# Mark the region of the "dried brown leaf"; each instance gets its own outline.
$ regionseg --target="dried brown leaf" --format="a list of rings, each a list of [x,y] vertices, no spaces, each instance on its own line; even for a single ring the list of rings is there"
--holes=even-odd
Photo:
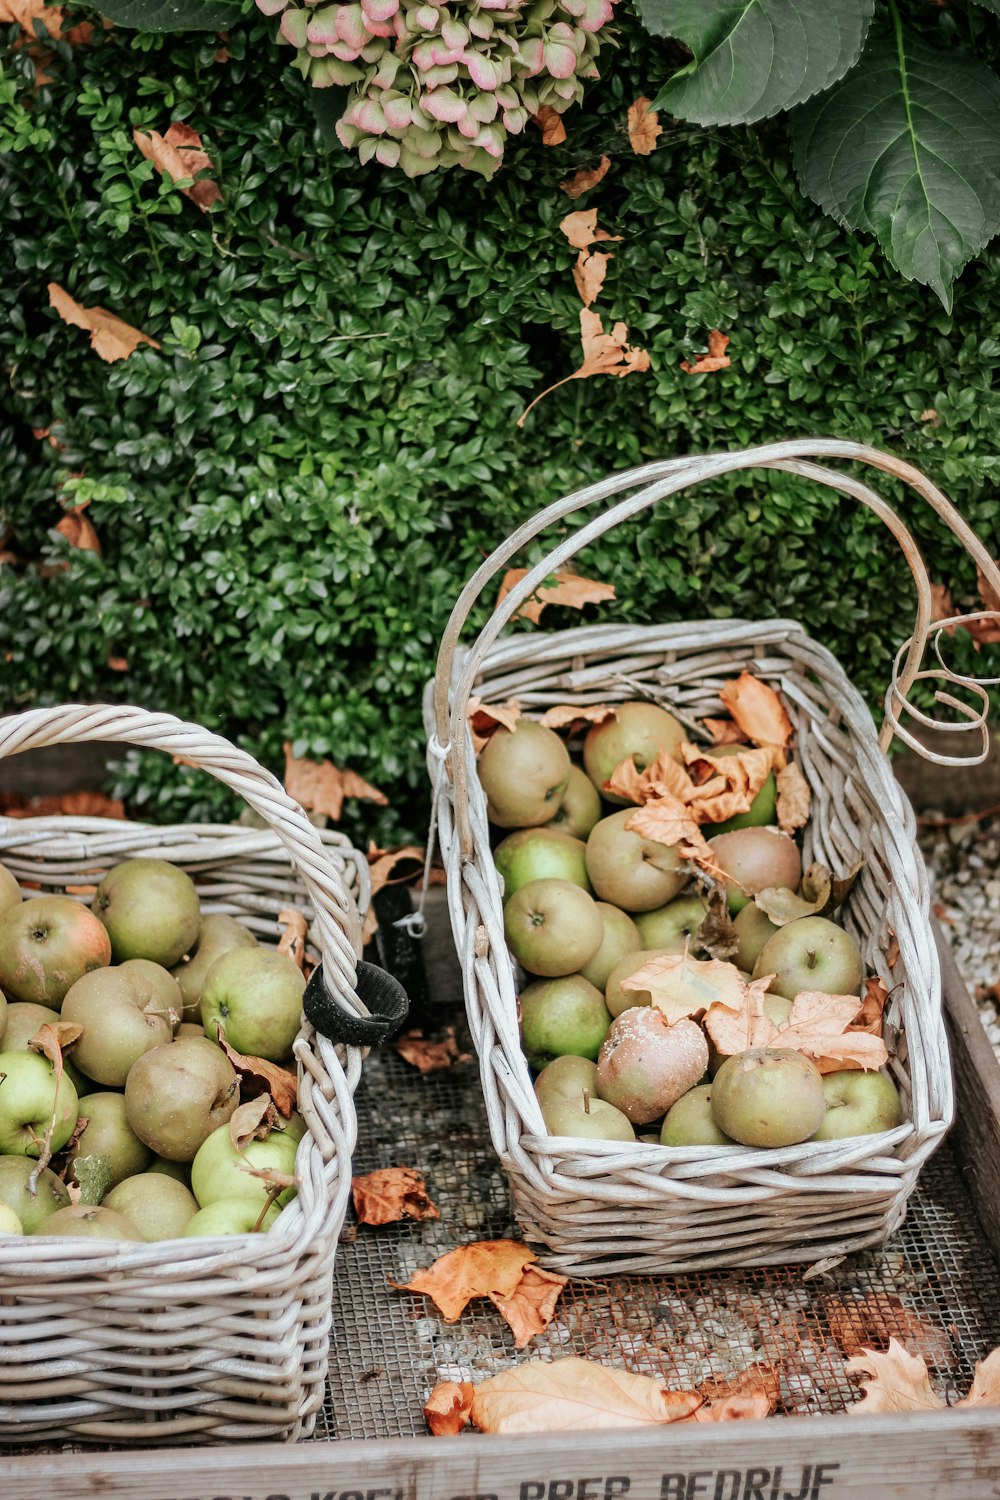
[[[863,1400],[848,1408],[851,1413],[926,1411],[942,1408],[946,1404],[931,1387],[926,1365],[923,1359],[908,1352],[895,1338],[891,1338],[885,1352],[866,1349],[846,1362],[845,1368],[849,1374],[866,1374],[872,1378],[861,1382],[865,1393]]]
[[[430,1297],[442,1313],[446,1322],[456,1322],[470,1300],[495,1295],[509,1298],[521,1280],[524,1267],[538,1258],[525,1244],[511,1240],[476,1241],[451,1251],[435,1260],[429,1268],[416,1272],[408,1283],[401,1284],[391,1280],[389,1284],[399,1289],[422,1293]]]
[[[543,611],[549,605],[554,604],[581,609],[587,604],[604,602],[616,597],[615,586],[583,578],[565,571],[556,571],[556,583],[551,586],[541,586],[515,613],[514,618],[526,618],[537,624]],[[497,607],[514,586],[526,576],[528,569],[515,568],[507,570],[501,582],[496,601]]]
[[[955,1404],[960,1407],[969,1407],[981,1405],[1000,1405],[1000,1349],[995,1349],[982,1361],[976,1363],[974,1378],[968,1394]]]
[[[697,789],[688,771],[667,752],[661,751],[641,773],[630,756],[614,769],[604,788],[608,793],[641,804],[668,795],[687,805],[697,794]]]
[[[455,1436],[470,1423],[474,1388],[473,1383],[446,1381],[435,1385],[423,1409],[426,1422],[432,1434],[438,1436]]]
[[[510,700],[501,704],[487,704],[477,697],[472,697],[469,702],[467,716],[475,752],[478,755],[490,737],[501,727],[512,731],[521,714],[520,703],[516,700]]]
[[[423,1177],[414,1169],[407,1167],[392,1167],[353,1177],[352,1182],[352,1193],[355,1212],[360,1223],[376,1226],[397,1222],[406,1219],[418,1221],[440,1218],[439,1212],[429,1197]]]
[[[883,1032],[883,1015],[885,1006],[888,1001],[890,992],[880,976],[872,976],[865,980],[865,995],[860,1009],[849,1029],[866,1031],[876,1036],[881,1036]]]
[[[734,720],[753,743],[785,747],[792,734],[792,724],[778,694],[768,685],[744,670],[738,679],[724,683],[719,695]]]
[[[16,24],[20,26],[27,37],[33,41],[36,37],[35,22],[39,20],[50,36],[61,36],[64,13],[62,7],[45,5],[44,0],[0,0],[0,25]]]
[[[0,812],[9,817],[44,817],[58,815],[77,817],[103,817],[117,819],[125,819],[125,805],[118,799],[113,799],[100,792],[77,792],[49,797],[28,797],[14,793],[0,793]]]
[[[266,1059],[250,1055],[242,1055],[226,1041],[224,1022],[218,1021],[217,1026],[219,1043],[239,1076],[241,1096],[254,1098],[261,1093],[268,1093],[279,1111],[287,1118],[295,1108],[297,1093],[297,1080],[293,1073]]]
[[[739,940],[728,906],[726,888],[713,883],[706,896],[707,906],[706,915],[698,927],[695,939],[696,947],[708,952],[713,959],[728,960],[736,954],[739,946]]]
[[[716,1410],[707,1415],[703,1414],[704,1409],[699,1409],[696,1420],[726,1420],[732,1418],[765,1417],[777,1408],[780,1392],[780,1369],[773,1364],[757,1363],[728,1378],[711,1378],[700,1385],[696,1391],[711,1406],[723,1406],[733,1402],[734,1409],[729,1413]]]
[[[545,1330],[553,1317],[559,1296],[568,1279],[529,1263],[524,1268],[521,1278],[513,1292],[507,1296],[496,1292],[490,1293],[490,1299],[513,1331],[515,1348],[525,1348],[531,1339]]]
[[[128,358],[142,342],[156,349],[162,348],[158,342],[99,306],[86,307],[80,304],[55,282],[49,282],[48,287],[50,305],[64,322],[83,329],[90,333],[91,346],[101,359],[109,363]]]
[[[344,800],[348,798],[366,800],[381,806],[388,806],[386,795],[365,781],[354,770],[337,768],[329,759],[319,762],[293,757],[290,742],[284,745],[286,760],[284,783],[287,793],[306,810],[325,814],[335,822],[340,818]]]
[[[596,168],[586,168],[578,170],[572,178],[561,184],[561,188],[570,198],[574,200],[601,182],[611,166],[610,159],[602,154],[599,164]]]
[[[705,718],[701,721],[702,725],[712,737],[714,744],[747,743],[747,736],[734,721],[727,719]]]
[[[589,308],[599,295],[604,283],[611,254],[584,249],[579,252],[573,271],[574,282],[579,295],[585,306]]]
[[[161,174],[167,175],[175,182],[195,178],[201,172],[214,171],[214,165],[205,151],[200,137],[194,129],[182,122],[173,122],[163,136],[155,131],[146,133],[134,128],[133,139],[143,156],[150,160]],[[222,196],[217,183],[208,178],[201,178],[181,191],[203,211],[208,211]]]
[[[230,1140],[236,1152],[242,1152],[249,1143],[256,1139],[267,1139],[280,1117],[269,1094],[263,1093],[237,1107],[228,1123]]]
[[[85,513],[89,500],[80,505],[67,508],[54,529],[64,536],[71,547],[95,552],[98,556],[102,555],[101,545],[94,526]]]
[[[933,623],[953,617],[956,613],[950,591],[944,584],[932,583],[930,588],[931,596],[931,622]],[[952,633],[951,629],[946,633]]]
[[[730,1056],[753,1048],[771,1046],[777,1029],[764,1010],[764,996],[774,975],[767,975],[748,983],[742,982],[743,992],[737,1004],[715,1004],[706,1014],[704,1020],[705,1030],[720,1054]]]
[[[403,846],[387,851],[375,851],[372,845],[369,850],[371,890],[373,895],[388,885],[407,882],[414,879],[419,873],[425,857],[425,850],[418,846]],[[399,864],[414,864],[418,867],[393,877],[393,872]]]
[[[28,1042],[29,1048],[47,1057],[55,1069],[58,1077],[62,1076],[63,1060],[71,1051],[73,1045],[83,1033],[83,1027],[79,1024],[60,1020],[54,1023],[44,1023]]]
[[[988,583],[982,569],[977,568],[979,594],[983,609],[995,612],[997,618],[971,621],[964,627],[973,638],[977,645],[1000,644],[1000,598]]]
[[[648,960],[630,976],[621,980],[621,988],[626,991],[646,990],[651,994],[653,1006],[661,1011],[671,1024],[683,1018],[699,1015],[713,1005],[741,1007],[746,985],[735,965],[714,959],[698,960],[686,953],[660,956]]]
[[[110,670],[121,672],[127,672],[129,667],[127,658],[121,656],[109,655],[107,659],[107,665]]]
[[[535,1360],[522,1363],[475,1386],[471,1418],[480,1431],[494,1433],[609,1430],[660,1425],[690,1419],[703,1400],[692,1392],[672,1392],[664,1388],[663,1382],[650,1376],[609,1368],[575,1356],[548,1362]]]
[[[832,1067],[820,1071],[832,1071],[845,1064],[854,1064],[866,1070],[878,1069],[888,1061],[888,1050],[881,1038],[865,1031],[850,1029],[850,1024],[858,1014],[862,1004],[857,996],[828,994],[804,991],[795,997],[787,1022],[775,1032],[774,1046],[801,1051],[814,1059],[832,1063]]]
[[[657,139],[662,132],[657,111],[650,110],[651,99],[641,96],[630,105],[627,116],[627,125],[629,140],[634,152],[640,155],[650,155],[655,148]]]
[[[696,793],[690,800],[700,822],[718,823],[748,811],[772,770],[776,753],[773,747],[748,747],[728,756],[717,756],[704,747],[684,742],[681,749],[696,787]]]
[[[585,306],[580,313],[581,341],[584,358],[579,368],[542,392],[532,400],[519,417],[517,425],[521,427],[529,413],[547,394],[570,381],[605,374],[621,377],[650,368],[650,358],[647,350],[627,344],[628,328],[624,322],[617,322],[610,332],[605,332],[600,316]]]
[[[569,705],[551,706],[542,716],[540,721],[543,726],[554,730],[586,724],[600,724],[608,718],[616,715],[615,705]]]
[[[712,373],[725,368],[731,364],[731,358],[725,352],[730,340],[729,336],[722,333],[718,330],[710,330],[708,337],[708,353],[697,356],[693,362],[685,360],[681,362],[681,368],[685,373],[692,374]]]
[[[776,772],[777,792],[777,816],[779,829],[786,834],[793,834],[808,823],[811,804],[811,790],[797,762],[791,761]]]
[[[531,116],[532,120],[541,129],[543,146],[550,147],[560,145],[566,141],[567,135],[562,117],[555,109],[548,105],[542,105],[537,112]]]
[[[705,842],[697,821],[689,806],[668,791],[648,801],[627,820],[625,827],[640,836],[673,847],[684,844],[694,846]]]
[[[573,248],[584,251],[591,243],[609,241],[620,241],[622,236],[613,236],[597,226],[597,207],[587,210],[577,210],[564,217],[559,226]]]
[[[306,952],[307,922],[302,913],[294,909],[283,909],[278,914],[277,923],[282,932],[277,948],[278,953],[288,956],[295,962],[300,969],[304,968]]]
[[[459,1053],[454,1027],[447,1027],[443,1040],[437,1041],[424,1038],[423,1033],[417,1030],[407,1032],[393,1043],[394,1048],[401,1057],[424,1074],[449,1068],[455,1064],[468,1061],[470,1055]]]
[[[893,1294],[876,1292],[860,1297],[842,1300],[829,1297],[826,1301],[825,1310],[832,1337],[846,1356],[854,1356],[866,1349],[886,1351],[893,1338],[931,1366],[944,1367],[954,1364],[956,1356],[952,1341],[945,1330],[920,1317]]]

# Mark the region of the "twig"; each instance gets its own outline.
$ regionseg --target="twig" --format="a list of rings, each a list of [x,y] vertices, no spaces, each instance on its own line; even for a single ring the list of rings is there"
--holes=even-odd
[[[916,820],[918,826],[923,827],[933,828],[972,822],[979,822],[987,818],[1000,813],[1000,802],[976,812],[953,817],[936,818],[930,818],[918,816]]]

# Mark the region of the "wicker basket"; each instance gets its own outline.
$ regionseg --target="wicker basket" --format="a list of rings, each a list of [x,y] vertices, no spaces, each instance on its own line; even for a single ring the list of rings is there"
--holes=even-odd
[[[737,453],[672,460],[618,475],[555,503],[523,526],[482,564],[455,606],[425,703],[438,826],[448,878],[449,902],[494,1145],[509,1175],[515,1210],[525,1237],[547,1247],[546,1265],[579,1275],[664,1272],[825,1259],[881,1242],[900,1224],[920,1167],[940,1141],[952,1118],[952,1088],[925,874],[916,843],[914,818],[883,753],[894,733],[916,745],[900,716],[933,723],[905,699],[918,676],[959,680],[942,665],[936,674],[919,668],[931,618],[930,585],[913,539],[877,494],[858,480],[809,459],[860,460],[905,481],[934,506],[998,589],[1000,577],[987,552],[945,498],[917,470],[873,449],[833,440],[806,440]],[[595,703],[647,696],[688,719],[724,712],[717,690],[744,668],[781,690],[795,727],[795,751],[814,794],[803,858],[843,869],[862,853],[868,861],[845,909],[845,924],[861,944],[866,964],[893,988],[885,1022],[893,1076],[905,1100],[906,1123],[878,1135],[767,1150],[738,1146],[680,1148],[573,1140],[547,1136],[518,1038],[516,971],[504,942],[501,883],[491,857],[485,797],[477,777],[466,713],[471,693],[490,703],[516,698],[529,714],[558,703]],[[880,744],[868,709],[834,658],[792,621],[721,621],[648,627],[610,625],[496,638],[521,604],[583,546],[666,495],[723,474],[764,466],[809,477],[872,507],[900,541],[917,583],[918,613],[914,634],[897,655]],[[521,548],[549,524],[621,493],[624,498],[568,535],[505,597],[471,649],[458,651],[459,634],[473,604]],[[979,761],[986,755],[986,693],[969,681],[978,709],[939,692],[964,718],[951,728],[979,730]],[[887,964],[890,932],[898,941],[899,960]]]
[[[299,1107],[309,1127],[297,1154],[300,1193],[268,1233],[221,1239],[191,1239],[141,1245],[74,1239],[0,1240],[0,1438],[21,1443],[62,1438],[152,1444],[199,1436],[223,1441],[307,1436],[323,1400],[330,1326],[333,1254],[347,1204],[356,1123],[352,1095],[360,1075],[360,1052],[337,1047],[305,1023],[294,1045],[299,1077]],[[319,833],[272,775],[228,742],[189,723],[136,708],[91,706],[34,711],[0,721],[0,757],[47,745],[88,740],[116,741],[165,751],[207,770],[243,797],[270,825],[265,832],[230,826],[157,827],[91,818],[0,819],[0,858],[33,894],[86,890],[119,860],[137,856],[166,857],[195,877],[205,912],[230,912],[269,941],[277,941],[276,915],[286,905],[303,911],[331,993],[364,1014],[354,994],[361,930],[358,906],[368,903],[367,863],[338,834]]]

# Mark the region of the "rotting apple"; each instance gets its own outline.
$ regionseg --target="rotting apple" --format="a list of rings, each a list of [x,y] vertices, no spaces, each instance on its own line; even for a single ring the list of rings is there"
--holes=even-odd
[[[660,1118],[676,1100],[698,1083],[708,1067],[708,1048],[704,1032],[695,1022],[685,1018],[671,1024],[659,1009],[641,1007],[624,1011],[613,1021],[597,1060],[599,1097],[621,1109],[633,1126],[647,1124]]]

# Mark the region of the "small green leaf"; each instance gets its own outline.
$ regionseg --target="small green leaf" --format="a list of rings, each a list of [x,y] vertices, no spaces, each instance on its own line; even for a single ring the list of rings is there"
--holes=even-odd
[[[201,31],[225,30],[254,8],[247,0],[101,0],[97,7],[101,15],[119,26],[147,32]]]
[[[990,11],[995,15],[1000,15],[1000,0],[976,0],[982,7]]]
[[[791,123],[795,165],[802,190],[848,227],[874,233],[892,264],[907,278],[933,287],[947,310],[951,305],[951,284],[970,258],[977,254],[1000,228],[1000,82],[986,66],[956,49],[939,50],[902,31],[869,47],[857,67],[821,99],[804,107]]]
[[[652,105],[701,124],[750,123],[801,103],[840,78],[858,59],[874,12],[874,0],[827,0],[821,4],[803,4],[798,0],[638,0],[639,16],[650,33],[678,38],[693,52],[692,61],[669,80]]]

